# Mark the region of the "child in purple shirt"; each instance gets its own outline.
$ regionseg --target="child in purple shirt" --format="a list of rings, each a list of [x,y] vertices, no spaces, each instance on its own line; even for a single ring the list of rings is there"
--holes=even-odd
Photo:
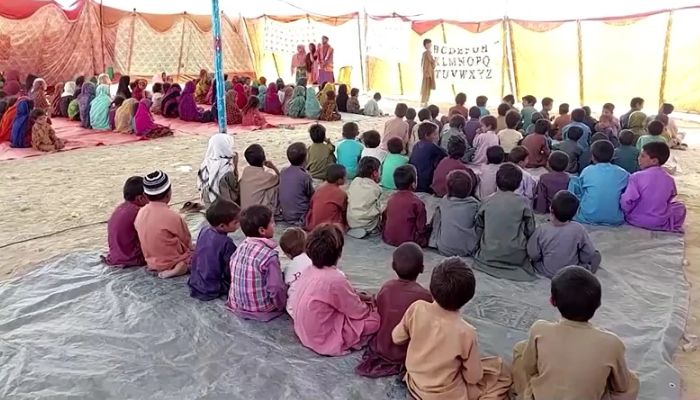
[[[206,212],[206,219],[209,224],[200,231],[192,261],[188,283],[191,297],[204,301],[212,300],[228,293],[230,285],[230,274],[229,265],[231,257],[236,250],[235,244],[228,234],[236,231],[239,227],[239,217],[240,209],[238,205],[229,201],[220,199],[213,202]]]
[[[107,265],[121,267],[142,266],[146,264],[134,223],[139,210],[149,202],[144,193],[143,178],[139,176],[133,176],[127,179],[123,188],[123,192],[124,202],[117,207],[109,219],[107,227],[109,252],[103,260]]]
[[[291,165],[283,169],[280,174],[279,198],[279,202],[282,218],[286,222],[295,225],[303,225],[307,213],[309,209],[310,200],[314,193],[313,182],[311,176],[304,166],[307,154],[307,149],[305,143],[297,142],[290,145],[287,150],[287,157]]]
[[[533,210],[538,213],[544,214],[550,212],[552,200],[558,191],[567,190],[570,177],[565,171],[568,167],[569,161],[568,155],[562,151],[553,151],[548,158],[548,165],[550,171],[540,176],[535,192],[535,196]]]

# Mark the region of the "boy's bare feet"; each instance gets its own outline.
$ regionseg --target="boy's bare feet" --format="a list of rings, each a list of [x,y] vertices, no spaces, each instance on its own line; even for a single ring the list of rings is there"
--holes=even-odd
[[[157,274],[159,277],[164,279],[171,278],[187,274],[189,272],[189,268],[187,262],[181,262],[176,265],[171,269],[163,271]]]

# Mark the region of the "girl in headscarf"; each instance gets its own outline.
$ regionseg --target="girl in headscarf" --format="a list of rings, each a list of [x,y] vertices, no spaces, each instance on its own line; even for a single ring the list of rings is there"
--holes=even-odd
[[[153,94],[151,98],[152,102],[151,107],[151,112],[157,115],[161,114],[161,109],[163,97],[164,96],[163,91],[163,83],[154,83],[152,87]]]
[[[294,88],[290,85],[289,85],[284,88],[283,96],[282,109],[282,111],[283,115],[287,115],[288,111],[289,105],[293,97]]]
[[[137,79],[135,87],[132,93],[132,96],[135,100],[140,101],[144,99],[145,97],[145,90],[147,82],[146,81],[142,79]]]
[[[292,98],[288,106],[286,115],[293,118],[303,118],[305,115],[306,89],[302,86],[297,86],[293,92]]]
[[[16,148],[26,148],[31,146],[31,131],[30,114],[33,108],[32,101],[28,98],[23,98],[17,102],[17,108],[16,115],[12,123],[11,136],[11,147]]]
[[[98,85],[106,85],[109,87],[110,84],[111,86],[111,80],[108,74],[104,73],[98,75],[97,82]]]
[[[274,115],[282,115],[282,105],[279,99],[278,92],[277,83],[269,83],[267,91],[265,95],[265,104],[264,108],[265,112]]]
[[[17,107],[18,99],[13,105],[12,103],[13,97],[8,101],[8,105],[0,121],[0,143],[5,142],[10,142],[11,138],[12,126],[17,113]]]
[[[291,72],[295,77],[295,81],[297,82],[301,79],[306,79],[307,77],[306,51],[304,45],[301,44],[297,46],[297,51],[292,59],[291,66]]]
[[[227,91],[226,98],[226,111],[227,125],[241,124],[242,120],[242,110],[238,106],[237,98],[238,94],[234,89]]]
[[[34,109],[31,113],[30,117],[33,122],[31,137],[31,147],[38,151],[49,152],[59,151],[65,147],[65,141],[57,137],[55,131],[51,125],[45,112],[40,109]]]
[[[74,95],[76,88],[76,83],[72,81],[65,83],[62,94],[61,92],[59,103],[60,113],[60,117],[68,117],[68,108],[70,104],[74,99]]]
[[[258,86],[258,92],[257,96],[259,105],[259,111],[265,112],[265,98],[267,90],[267,87],[263,84],[262,84]]]
[[[315,43],[309,43],[309,51],[306,56],[305,62],[306,66],[307,78],[308,82],[311,84],[317,83],[318,75],[318,54]]]
[[[78,103],[79,111],[80,115],[81,127],[89,129],[91,128],[90,119],[90,106],[92,101],[95,97],[95,85],[91,82],[85,82],[83,85],[80,96],[78,99]]]
[[[263,128],[271,126],[262,115],[258,110],[259,106],[259,101],[258,97],[250,95],[248,102],[241,112],[243,113],[242,120],[242,126],[256,126],[260,128]]]
[[[115,96],[115,97],[109,108],[108,119],[109,125],[111,130],[116,130],[116,114],[117,110],[121,107],[125,100],[122,96]]]
[[[236,93],[236,103],[239,109],[241,109],[246,106],[247,100],[246,102],[247,97],[245,93],[245,89],[243,84],[239,83],[236,83],[233,87],[233,89]]]
[[[179,117],[181,120],[186,121],[202,122],[203,118],[203,114],[202,110],[198,108],[195,99],[195,85],[193,80],[186,83],[185,87],[180,96],[178,107]]]
[[[305,112],[306,118],[313,119],[318,119],[320,115],[321,106],[317,98],[313,87],[309,87],[306,89]]]
[[[144,99],[139,102],[137,110],[134,117],[134,131],[137,136],[145,136],[149,138],[158,138],[173,135],[173,131],[168,127],[154,123],[153,118],[150,112],[150,102],[146,99]]]
[[[348,89],[347,85],[343,84],[342,83],[339,87],[337,96],[336,97],[337,110],[340,112],[347,112],[347,102],[349,98],[348,93]]]
[[[54,87],[54,91],[50,102],[51,106],[51,112],[50,117],[61,117],[60,108],[60,101],[62,93],[64,89],[64,83],[59,81]]]
[[[179,84],[173,84],[166,93],[162,100],[161,107],[161,115],[167,118],[177,118],[179,115],[178,107],[179,109],[179,100],[181,92],[181,88]]]
[[[326,96],[326,100],[322,107],[319,117],[319,120],[326,121],[338,121],[341,119],[341,115],[337,112],[336,108],[337,106],[334,92],[328,92]]]
[[[48,100],[46,94],[47,85],[44,79],[40,78],[36,78],[33,82],[31,91],[30,96],[34,103],[34,108],[43,110],[47,115],[51,108],[51,105]]]
[[[125,98],[125,99],[129,99],[132,97],[132,93],[130,89],[130,76],[126,75],[120,77],[116,94],[121,96]],[[77,80],[76,83],[78,83]]]
[[[83,76],[78,76],[75,80],[76,89],[75,90],[73,95],[76,100],[79,96],[82,89],[82,86],[85,81],[85,77]]]
[[[240,201],[240,190],[238,182],[237,157],[233,150],[234,145],[234,141],[232,136],[225,134],[215,134],[209,140],[207,149],[205,155],[198,172],[198,182],[197,187],[201,194],[201,198],[203,202],[207,207],[217,199],[227,200],[238,204]]]
[[[635,137],[634,144],[636,145],[637,140],[642,136],[647,134],[646,125],[646,121],[647,117],[646,114],[640,111],[636,111],[629,115],[628,124],[628,129],[634,133]]]
[[[35,75],[31,74],[29,74],[26,79],[25,82],[24,93],[31,95],[35,80],[37,80],[39,77]]]
[[[91,101],[90,106],[89,118],[91,127],[96,130],[110,130],[109,117],[109,109],[112,101],[109,92],[109,86],[101,83],[97,88],[95,98]]]
[[[121,106],[116,110],[115,117],[115,130],[120,133],[132,134],[133,130],[133,121],[134,115],[136,111],[136,107],[139,103],[134,99],[126,99]]]
[[[208,93],[210,88],[210,84],[209,75],[206,69],[201,69],[199,75],[199,79],[196,84],[196,90],[194,91],[194,95],[197,103],[204,104],[206,101],[206,97]]]
[[[319,91],[318,97],[319,103],[323,105],[324,104],[326,103],[328,93],[333,92],[335,95],[335,89],[333,84],[331,83],[325,83],[325,84],[320,92]]]
[[[12,81],[7,81],[3,87],[3,91],[9,96],[14,96],[18,95],[21,90],[21,86],[18,81],[14,80],[10,80]]]

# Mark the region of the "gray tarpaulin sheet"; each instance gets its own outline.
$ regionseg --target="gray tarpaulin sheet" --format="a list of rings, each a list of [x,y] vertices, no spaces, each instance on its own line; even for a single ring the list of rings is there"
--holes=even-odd
[[[406,390],[396,378],[372,380],[358,377],[352,373],[360,354],[334,358],[319,356],[299,345],[288,316],[266,323],[239,320],[225,309],[223,299],[205,303],[189,297],[185,278],[162,280],[148,274],[144,269],[114,270],[101,265],[97,252],[76,252],[56,260],[24,276],[0,284],[0,399],[403,399]],[[688,306],[688,287],[682,272],[682,237],[624,228],[592,228],[592,239],[604,255],[603,267],[597,274],[604,286],[603,304],[592,322],[617,333],[625,341],[629,365],[641,376],[640,400],[680,399],[679,373],[672,366],[671,357],[683,332]],[[537,319],[558,319],[557,311],[549,305],[549,280],[542,279],[528,284],[495,279],[477,271],[477,295],[462,312],[478,330],[482,354],[498,354],[510,361],[513,343],[526,338],[529,326]],[[368,240],[347,239],[341,267],[359,290],[376,291],[385,280],[394,277],[389,264],[392,249],[375,237]],[[442,258],[430,250],[426,255],[427,270],[419,280],[427,285],[432,267]]]

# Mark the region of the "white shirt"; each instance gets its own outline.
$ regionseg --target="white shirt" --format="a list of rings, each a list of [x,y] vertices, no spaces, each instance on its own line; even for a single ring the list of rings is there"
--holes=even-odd
[[[382,164],[388,153],[387,151],[380,148],[379,147],[375,148],[371,148],[365,147],[361,154],[361,158],[364,157],[373,157],[377,159],[378,159]]]
[[[366,104],[363,111],[364,115],[369,116],[375,117],[380,116],[381,112],[378,105],[378,102],[372,98],[370,98]]]
[[[288,298],[291,298],[296,285],[293,284],[301,277],[304,270],[313,265],[312,262],[305,252],[292,259],[283,272],[285,282],[288,286]],[[291,306],[291,302],[287,302],[286,309],[291,318],[294,318],[293,310]]]
[[[522,135],[519,131],[511,129],[504,129],[497,133],[501,146],[507,155],[511,150],[517,146],[519,141],[523,139]]]

